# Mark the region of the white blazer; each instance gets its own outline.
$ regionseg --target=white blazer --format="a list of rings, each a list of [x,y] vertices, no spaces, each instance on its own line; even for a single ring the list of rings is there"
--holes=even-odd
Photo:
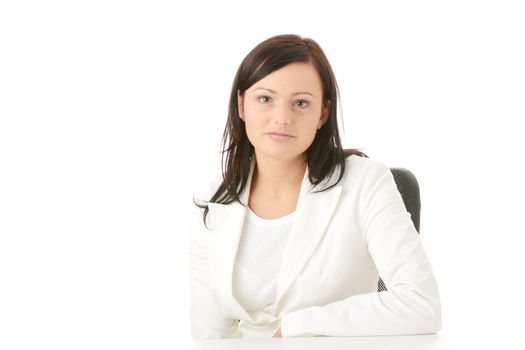
[[[358,336],[426,334],[435,333],[441,329],[441,310],[439,293],[433,271],[416,230],[388,167],[371,159],[353,155],[347,158],[344,176],[335,188],[319,193],[312,193],[306,168],[295,213],[295,218],[285,250],[277,281],[275,314],[246,310],[232,295],[232,273],[247,208],[237,202],[226,205],[210,202],[207,221],[210,231],[205,228],[202,215],[203,211],[194,205],[190,221],[189,264],[191,279],[191,330],[193,338],[272,337],[280,326],[283,337],[298,336]],[[221,182],[217,179],[195,195],[196,200],[209,200]],[[248,203],[251,180],[255,163],[253,158],[247,184],[240,196],[242,203]],[[314,192],[335,183],[340,171],[339,166],[330,179],[324,179]],[[377,283],[380,275],[389,291],[377,292]]]

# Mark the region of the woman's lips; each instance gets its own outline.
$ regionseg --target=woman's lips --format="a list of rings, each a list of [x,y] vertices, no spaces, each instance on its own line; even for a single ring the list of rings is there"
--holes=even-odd
[[[294,136],[288,134],[280,133],[268,133],[268,137],[269,136],[273,139],[279,141],[286,141],[294,138]]]

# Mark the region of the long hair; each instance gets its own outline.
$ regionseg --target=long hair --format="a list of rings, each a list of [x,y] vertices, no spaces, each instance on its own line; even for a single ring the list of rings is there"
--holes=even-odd
[[[281,68],[294,62],[312,63],[321,78],[323,95],[323,106],[329,107],[329,115],[327,120],[317,132],[313,142],[306,151],[306,157],[308,166],[310,183],[315,187],[326,177],[331,176],[337,166],[341,167],[339,178],[333,185],[319,192],[331,189],[340,181],[344,174],[345,158],[353,154],[363,157],[369,157],[357,149],[342,149],[337,122],[337,104],[339,92],[335,76],[330,64],[320,46],[312,39],[290,34],[273,36],[259,44],[243,59],[234,78],[230,96],[227,121],[223,134],[221,147],[222,151],[221,166],[223,180],[215,193],[208,202],[226,204],[236,201],[242,204],[239,198],[245,187],[249,176],[251,158],[254,153],[254,149],[247,136],[244,123],[239,116],[237,90],[243,97],[245,91],[264,77]],[[209,210],[208,205],[200,205],[194,201],[194,205],[204,209],[203,220],[206,227],[206,217]]]

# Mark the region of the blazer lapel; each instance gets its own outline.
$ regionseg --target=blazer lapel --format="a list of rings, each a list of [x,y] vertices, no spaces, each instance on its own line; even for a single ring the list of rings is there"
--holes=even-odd
[[[214,219],[214,223],[218,224],[217,230],[212,235],[214,239],[214,259],[216,275],[214,279],[216,279],[217,290],[221,295],[223,300],[227,302],[236,315],[241,319],[246,319],[254,324],[254,320],[249,314],[234,297],[232,291],[233,273],[233,269],[246,213],[248,202],[252,176],[255,164],[254,157],[251,162],[248,180],[244,190],[239,196],[241,201],[245,206],[236,201],[229,204],[208,203],[209,209],[209,213]]]
[[[301,191],[297,205],[294,219],[289,238],[284,250],[283,259],[277,282],[276,301],[276,312],[280,312],[282,298],[290,286],[303,269],[323,236],[337,204],[339,199],[342,187],[341,182],[336,186],[329,190],[317,193],[312,193],[309,189],[311,185],[308,176],[308,168],[302,181]],[[313,190],[318,191],[334,183],[338,176],[333,175],[331,179],[325,179]],[[337,169],[333,174],[338,174]]]
[[[335,209],[341,192],[341,183],[328,191],[313,194],[309,190],[310,185],[307,168],[304,175],[294,218],[289,238],[285,247],[283,259],[277,281],[276,298],[276,313],[280,312],[282,298],[309,259],[323,235]],[[247,184],[244,190],[239,196],[241,201],[245,206],[237,202],[226,205],[215,203],[208,203],[210,214],[219,225],[213,234],[215,263],[216,279],[216,284],[223,299],[240,318],[255,322],[250,315],[234,297],[232,291],[233,269],[247,209],[252,177],[255,165],[255,159],[252,159]],[[338,180],[338,167],[331,178],[324,180],[314,191],[318,191]]]

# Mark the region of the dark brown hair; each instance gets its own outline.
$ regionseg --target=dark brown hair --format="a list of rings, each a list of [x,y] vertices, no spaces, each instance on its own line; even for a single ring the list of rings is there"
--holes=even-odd
[[[327,120],[317,132],[315,138],[306,152],[310,183],[316,187],[326,176],[331,176],[338,164],[342,168],[337,182],[322,191],[330,189],[340,181],[344,174],[345,158],[353,154],[363,157],[369,157],[357,149],[342,149],[337,122],[337,102],[340,95],[332,68],[320,46],[312,39],[292,34],[286,34],[272,37],[258,44],[244,59],[240,65],[235,76],[230,96],[227,121],[223,134],[222,145],[222,168],[223,180],[215,193],[208,202],[226,204],[236,201],[240,203],[239,195],[243,192],[249,176],[251,157],[255,150],[247,137],[244,121],[239,117],[237,89],[243,97],[244,92],[261,79],[275,71],[293,62],[304,62],[313,64],[319,75],[322,83],[323,97],[323,107],[329,106],[329,115]],[[194,199],[194,204],[204,209],[203,218],[206,227],[206,217],[209,209],[207,205],[199,205]]]

